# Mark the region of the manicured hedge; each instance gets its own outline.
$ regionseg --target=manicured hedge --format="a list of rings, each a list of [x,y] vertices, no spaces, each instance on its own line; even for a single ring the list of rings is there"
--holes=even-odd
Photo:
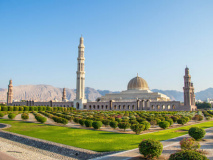
[[[196,140],[198,140],[202,139],[205,135],[206,134],[205,130],[199,127],[191,127],[188,132],[190,136]]]
[[[13,113],[9,113],[8,116],[9,119],[14,119],[16,116],[17,115]]]
[[[102,122],[100,121],[96,121],[92,123],[93,128],[96,129],[100,129],[102,126]]]
[[[154,158],[155,157],[159,157],[161,154],[163,150],[163,146],[161,142],[153,139],[144,139],[139,145],[139,150],[140,154],[144,155],[145,158],[150,159]]]
[[[134,125],[130,125],[132,126],[130,127],[132,131],[136,133],[136,134],[140,134],[143,130],[144,132],[145,126],[144,124],[132,124]]]
[[[174,153],[170,155],[169,160],[208,160],[208,158],[206,156],[202,155],[198,152],[191,150],[182,150],[182,151]]]
[[[25,120],[29,119],[29,114],[27,113],[23,113],[21,116],[22,119]]]
[[[159,126],[164,129],[168,128],[170,125],[171,124],[167,121],[163,121],[159,123]]]
[[[37,121],[43,123],[45,123],[47,120],[47,118],[42,116],[42,115],[35,112],[34,111],[34,115]]]

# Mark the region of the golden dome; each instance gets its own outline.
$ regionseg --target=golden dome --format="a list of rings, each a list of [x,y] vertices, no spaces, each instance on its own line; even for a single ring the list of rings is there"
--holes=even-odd
[[[134,78],[129,81],[127,89],[130,90],[148,90],[149,88],[147,82],[142,78],[137,76],[137,77]]]

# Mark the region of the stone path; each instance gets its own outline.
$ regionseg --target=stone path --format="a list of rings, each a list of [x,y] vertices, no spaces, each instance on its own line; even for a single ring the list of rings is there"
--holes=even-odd
[[[96,159],[93,160],[140,160],[141,155],[140,154],[138,150],[138,148],[130,150],[122,152],[121,152],[114,154],[96,158]],[[162,143],[164,147],[163,152],[161,157],[163,157],[160,159],[168,159],[170,155],[170,154],[174,153],[178,150],[180,150],[180,148],[179,141],[183,139],[183,138],[190,137],[187,135],[182,135],[184,136],[177,137],[169,140],[163,141],[162,142]],[[202,149],[208,153],[206,156],[211,160],[213,160],[213,127],[205,130],[207,132],[204,138],[206,140],[200,142],[201,146],[201,150]]]

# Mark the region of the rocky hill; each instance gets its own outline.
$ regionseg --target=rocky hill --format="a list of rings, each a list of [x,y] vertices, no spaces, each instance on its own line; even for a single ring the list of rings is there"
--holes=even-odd
[[[47,101],[53,100],[56,99],[60,101],[62,96],[62,88],[58,88],[48,85],[22,85],[20,86],[15,86],[14,89],[14,100],[19,100],[17,101],[24,100]],[[86,98],[92,101],[96,100],[99,97],[108,93],[114,93],[108,90],[96,90],[92,88],[87,87],[86,86],[85,91]],[[159,92],[164,94],[168,96],[173,100],[183,101],[183,92],[178,91],[174,90],[162,90],[154,89],[151,91],[155,92]],[[208,89],[196,93],[196,99],[206,100],[208,98],[213,98],[213,88],[208,88]],[[70,89],[66,88],[67,95],[67,99],[71,101],[75,99],[76,94],[76,90],[74,89]],[[4,89],[0,88],[0,102],[6,102],[7,93],[7,89]]]

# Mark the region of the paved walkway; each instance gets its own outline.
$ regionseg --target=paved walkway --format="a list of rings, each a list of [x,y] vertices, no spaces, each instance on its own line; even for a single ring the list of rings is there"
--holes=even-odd
[[[93,160],[130,160],[136,160],[139,158],[133,158],[136,157],[141,156],[138,150],[138,148],[130,150],[122,152],[121,152],[114,154],[101,157],[99,157]],[[183,139],[183,138],[190,137],[187,135],[189,134],[185,135],[171,139],[164,141],[162,141],[163,146],[164,149],[162,155],[163,153],[164,157],[168,158],[170,154],[175,152],[175,151],[180,149],[179,146],[179,141]],[[201,146],[201,149],[203,149],[208,152],[208,153],[207,157],[211,160],[213,160],[213,126],[212,128],[206,129],[206,133],[207,132],[204,139],[206,139],[206,141],[202,141],[200,142]]]

